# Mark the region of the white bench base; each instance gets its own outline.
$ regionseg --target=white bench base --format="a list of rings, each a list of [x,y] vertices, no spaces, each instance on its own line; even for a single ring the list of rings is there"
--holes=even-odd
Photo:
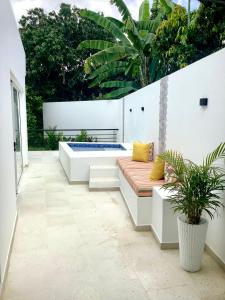
[[[152,198],[150,197],[138,197],[131,187],[129,183],[128,183],[121,170],[119,169],[120,190],[123,196],[127,206],[133,222],[136,229],[149,229],[151,224]]]
[[[152,197],[141,197],[137,196],[130,185],[120,169],[119,168],[120,189],[131,216],[132,221],[136,230],[152,230],[154,236],[159,243],[161,249],[171,249],[178,248],[178,237],[176,216],[174,214],[170,204],[166,199],[169,194],[165,191],[160,189],[160,187],[154,187]]]

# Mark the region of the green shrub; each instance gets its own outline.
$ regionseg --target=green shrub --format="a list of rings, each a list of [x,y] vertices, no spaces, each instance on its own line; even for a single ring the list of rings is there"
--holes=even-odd
[[[94,138],[90,136],[89,137],[86,130],[81,130],[81,133],[80,134],[76,136],[75,141],[78,142],[97,142],[97,138]]]
[[[63,133],[61,132],[56,132],[56,127],[54,127],[47,130],[46,131],[47,137],[45,137],[45,146],[46,150],[58,150],[58,143],[64,139],[63,137]]]

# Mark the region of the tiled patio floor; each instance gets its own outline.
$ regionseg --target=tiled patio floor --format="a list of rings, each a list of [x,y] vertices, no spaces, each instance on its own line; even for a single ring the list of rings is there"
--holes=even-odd
[[[225,300],[225,274],[220,268],[208,255],[204,256],[202,271],[195,274],[186,273],[179,268],[178,250],[160,250],[150,232],[134,232],[125,206],[119,192],[89,192],[86,185],[69,185],[58,161],[57,152],[30,152],[30,167],[25,171],[21,186],[21,191],[18,201],[19,216],[4,297],[4,300],[145,300],[175,300],[179,299],[190,300]]]

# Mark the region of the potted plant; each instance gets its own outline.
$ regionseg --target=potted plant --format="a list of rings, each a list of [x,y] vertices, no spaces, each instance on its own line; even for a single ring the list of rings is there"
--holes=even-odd
[[[200,268],[205,242],[208,224],[208,220],[202,216],[207,215],[212,219],[220,207],[224,207],[224,205],[221,201],[221,191],[225,190],[225,175],[224,168],[214,163],[219,160],[225,158],[225,143],[221,143],[215,150],[208,155],[201,165],[198,165],[191,161],[184,159],[182,155],[175,151],[167,151],[159,156],[173,169],[172,179],[161,188],[170,191],[168,199],[176,213],[178,213],[178,232],[179,238],[180,260],[181,265],[184,270],[192,272],[197,272]]]

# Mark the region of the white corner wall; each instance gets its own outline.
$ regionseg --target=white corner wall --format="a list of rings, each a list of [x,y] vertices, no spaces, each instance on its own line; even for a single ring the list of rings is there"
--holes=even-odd
[[[225,141],[225,49],[207,57],[169,76],[168,101],[167,124],[167,136],[166,141],[167,149],[175,149],[182,152],[186,158],[193,160],[198,163],[201,163],[203,158],[210,152],[220,143]],[[209,226],[207,238],[207,244],[219,257],[225,264],[225,210],[220,210],[220,215],[213,220],[209,222]],[[200,98],[208,98],[208,106],[204,108],[199,105]],[[223,195],[223,200],[225,205],[225,195]]]
[[[27,141],[25,91],[25,55],[15,20],[9,0],[1,0],[0,3],[0,83],[0,167],[1,174],[0,187],[0,265],[1,279],[4,278],[11,240],[12,238],[17,213],[16,202],[15,179],[14,151],[13,146],[13,134],[12,111],[11,88],[10,81],[13,80],[21,92],[21,119],[22,141],[23,161],[26,166],[27,162]]]
[[[160,80],[154,83],[133,93],[129,95],[124,98],[124,141],[127,142],[141,141],[144,142],[154,142],[155,152],[156,153],[158,152],[159,128],[159,114],[160,92]],[[144,106],[144,111],[140,110]]]
[[[121,141],[123,133],[122,132],[122,101],[118,100],[99,100],[95,101],[83,101],[57,102],[43,103],[43,116],[44,128],[48,129],[51,127],[57,126],[58,129],[119,129],[118,135],[118,140]]]

